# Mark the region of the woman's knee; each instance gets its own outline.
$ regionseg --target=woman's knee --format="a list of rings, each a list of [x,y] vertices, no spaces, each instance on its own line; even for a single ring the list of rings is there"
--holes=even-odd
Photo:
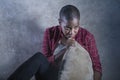
[[[45,57],[41,52],[37,52],[32,56],[39,57]]]
[[[35,58],[39,58],[40,60],[44,62],[45,61],[46,63],[47,59],[43,54],[44,53],[38,52],[37,52],[34,54]]]
[[[38,56],[39,55],[44,55],[40,52],[36,52],[34,55]]]
[[[46,72],[47,68],[48,70],[49,64],[49,63],[47,59],[41,52],[37,52],[36,54],[35,52],[35,56],[38,58],[39,56],[39,61],[41,65],[41,66],[40,69],[41,67],[40,72],[42,73]]]

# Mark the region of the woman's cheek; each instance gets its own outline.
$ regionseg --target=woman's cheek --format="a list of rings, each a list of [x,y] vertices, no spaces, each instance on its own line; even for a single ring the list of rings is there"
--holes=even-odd
[[[75,34],[77,34],[79,29],[77,29],[73,32],[75,32]]]
[[[70,32],[67,30],[65,30],[65,34],[68,34]]]
[[[77,34],[77,31],[75,29],[74,33]]]

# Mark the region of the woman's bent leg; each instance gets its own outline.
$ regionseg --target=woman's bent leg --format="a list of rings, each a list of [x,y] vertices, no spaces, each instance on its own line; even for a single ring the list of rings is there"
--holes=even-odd
[[[9,80],[30,80],[31,77],[38,72],[42,74],[44,74],[47,70],[49,66],[49,63],[47,59],[42,53],[39,52],[37,53],[31,57],[26,61],[19,67],[17,69],[8,79]]]

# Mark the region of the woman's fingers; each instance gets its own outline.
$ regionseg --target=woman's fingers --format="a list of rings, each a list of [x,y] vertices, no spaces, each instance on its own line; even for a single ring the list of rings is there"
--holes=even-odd
[[[61,40],[61,44],[62,44],[68,47],[70,46],[74,46],[75,40],[74,38],[69,38],[67,39],[63,37]]]
[[[72,46],[74,46],[75,40],[76,39],[69,38],[67,41],[66,45],[69,47]]]

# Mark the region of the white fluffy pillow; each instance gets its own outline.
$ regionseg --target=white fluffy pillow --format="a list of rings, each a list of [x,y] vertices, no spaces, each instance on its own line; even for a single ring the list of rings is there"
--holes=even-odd
[[[70,47],[66,52],[62,60],[65,61],[64,65],[62,65],[63,68],[60,72],[59,76],[59,80],[93,80],[93,73],[92,62],[88,52],[82,47],[79,43],[75,42],[75,46],[74,47]]]

